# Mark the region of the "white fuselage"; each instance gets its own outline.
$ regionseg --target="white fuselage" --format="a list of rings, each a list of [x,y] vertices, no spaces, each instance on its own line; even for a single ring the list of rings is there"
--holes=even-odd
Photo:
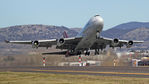
[[[81,50],[84,49],[82,50],[88,49],[94,44],[97,38],[96,39],[97,33],[98,31],[100,33],[102,31],[103,27],[103,20],[101,16],[97,15],[95,15],[95,16],[91,18],[82,30],[77,36],[80,37],[78,36],[84,37],[82,39],[78,44],[75,49],[76,50]]]

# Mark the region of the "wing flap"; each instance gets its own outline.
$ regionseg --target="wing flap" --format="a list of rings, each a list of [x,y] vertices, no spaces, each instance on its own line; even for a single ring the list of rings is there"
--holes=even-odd
[[[32,41],[11,41],[5,40],[6,43],[19,44],[32,44]]]
[[[111,45],[114,40],[115,39],[103,37],[99,37],[101,38],[97,39],[92,48],[98,48],[96,47],[101,48],[99,47],[104,46]],[[127,45],[126,46],[130,44],[128,43],[132,40],[128,41],[130,40],[119,40],[119,42],[117,46],[114,47],[122,47],[123,45]],[[131,41],[136,44],[137,43],[143,43],[145,41],[141,41],[133,40],[135,41]]]
[[[102,40],[101,39],[105,41],[105,42],[109,42],[108,43],[113,41],[113,39],[111,38],[102,37],[98,40]],[[129,42],[131,40],[119,40],[119,42],[124,44]],[[141,41],[133,40],[134,43],[143,43],[145,41]]]
[[[38,41],[39,45],[38,47],[51,47],[53,45],[57,45],[58,39],[52,39],[48,40],[41,40],[30,41],[32,40],[26,41],[11,41],[5,40],[6,43],[19,44],[28,44],[32,45],[34,41],[35,42],[36,41],[37,42]],[[65,42],[62,46],[62,47],[65,46],[65,48],[69,48],[67,46],[75,45],[76,47],[76,44],[80,41],[82,37],[73,37],[69,38],[63,38]]]

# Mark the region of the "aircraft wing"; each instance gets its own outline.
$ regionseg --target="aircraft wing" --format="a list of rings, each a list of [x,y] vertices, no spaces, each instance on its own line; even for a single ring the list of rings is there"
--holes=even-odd
[[[114,42],[114,39],[103,37],[99,38],[109,43],[110,41],[110,44],[113,40]],[[119,40],[118,39],[119,43],[126,44],[130,41],[128,40]],[[134,42],[132,43],[143,43],[144,41],[130,40]]]
[[[32,40],[26,41],[9,41],[5,40],[6,43],[19,44],[23,44],[27,45],[25,44],[31,45],[32,45],[32,46],[37,48],[38,47],[51,47],[53,45],[57,45],[57,48],[67,49],[71,46],[72,48],[74,45],[74,48],[77,44],[82,38],[83,37],[73,37],[69,38],[64,38],[56,39],[44,40],[40,40],[30,41]]]
[[[32,42],[35,42],[30,40],[26,41],[9,41],[5,40],[6,43],[19,44],[32,44]],[[51,42],[49,43],[56,41],[56,39],[52,39],[50,40],[36,40],[40,43],[42,43],[40,44]]]
[[[99,37],[93,46],[93,48],[98,47],[96,46],[100,47],[102,46],[106,47],[104,46],[109,45],[111,47],[121,47],[125,45],[129,48],[130,47],[134,44],[138,43],[142,43],[145,41],[140,41],[132,40],[128,41],[130,40],[124,40],[114,39],[102,37],[100,37],[100,39]]]
[[[32,40],[28,41],[6,41],[8,40],[4,41],[7,43],[18,44],[25,44],[32,45],[33,48],[44,47],[48,47],[46,48],[53,46],[51,45],[56,45],[56,48],[61,49],[75,49],[75,48],[82,38],[83,37],[73,37],[69,38],[65,38],[57,39],[44,40],[40,40],[30,41]],[[135,41],[129,40],[131,41],[125,40],[113,39],[109,38],[101,37],[97,39],[96,42],[92,45],[91,49],[101,48],[105,48],[108,44],[110,47],[121,47],[125,45],[128,47],[131,47],[133,44],[138,43],[142,43],[145,41]],[[61,41],[62,39],[62,43]]]
[[[5,40],[6,43],[19,44],[32,44],[32,41],[11,41]]]

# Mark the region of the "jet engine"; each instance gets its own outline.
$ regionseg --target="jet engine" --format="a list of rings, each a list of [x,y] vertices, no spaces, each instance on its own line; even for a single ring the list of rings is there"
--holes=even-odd
[[[40,43],[36,40],[37,41],[32,41],[32,47],[34,48],[38,48],[39,44]]]
[[[57,46],[62,46],[65,42],[66,41],[62,38],[60,39],[58,39],[57,42]]]
[[[129,48],[133,45],[133,41],[128,41],[127,46],[126,44],[127,48]]]
[[[111,47],[115,47],[119,45],[119,39],[115,38],[111,44]]]

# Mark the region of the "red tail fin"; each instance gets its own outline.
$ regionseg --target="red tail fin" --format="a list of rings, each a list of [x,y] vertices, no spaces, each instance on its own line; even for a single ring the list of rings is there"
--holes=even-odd
[[[64,38],[68,38],[68,36],[66,32],[64,30],[63,37]]]

